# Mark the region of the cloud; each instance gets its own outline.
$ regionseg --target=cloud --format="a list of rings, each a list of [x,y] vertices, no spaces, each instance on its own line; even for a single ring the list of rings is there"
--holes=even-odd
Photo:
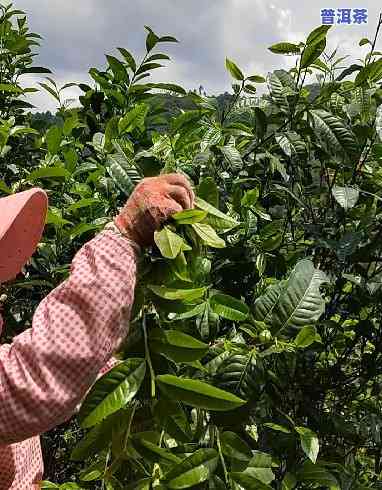
[[[29,16],[31,28],[44,36],[38,63],[52,69],[56,78],[60,83],[89,80],[87,73],[89,68],[93,66],[102,68],[105,64],[105,53],[119,53],[114,49],[118,46],[127,48],[140,57],[143,53],[145,36],[144,25],[149,25],[160,34],[172,34],[182,42],[178,45],[166,44],[163,49],[174,59],[166,68],[159,69],[155,76],[155,80],[177,82],[189,90],[203,85],[209,94],[229,90],[231,80],[224,67],[225,56],[234,59],[247,74],[264,74],[276,68],[293,66],[294,58],[274,55],[267,50],[268,46],[281,41],[297,42],[305,39],[307,34],[321,22],[320,13],[321,6],[311,2],[272,0],[185,0],[100,0],[15,0],[15,6],[26,10]],[[329,50],[339,46],[341,52],[353,53],[353,57],[364,51],[356,46],[359,38],[366,36],[371,37],[378,17],[378,5],[374,0],[363,0],[363,6],[369,9],[370,25],[356,26],[335,26],[329,34]],[[33,97],[41,109],[54,108],[54,104],[46,94]],[[341,0],[331,0],[328,7],[336,9],[343,6]],[[359,7],[358,1],[348,0],[347,7]],[[68,88],[68,95],[74,95],[74,91]]]

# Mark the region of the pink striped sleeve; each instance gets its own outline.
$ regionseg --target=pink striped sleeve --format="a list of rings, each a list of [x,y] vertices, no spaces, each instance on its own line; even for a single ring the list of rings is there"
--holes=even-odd
[[[121,343],[127,332],[127,324],[133,299],[136,274],[136,252],[127,240],[106,229],[84,246],[74,258],[70,277],[46,297],[38,307],[34,316],[32,328],[17,336],[11,345],[0,346],[0,445],[17,442],[46,431],[69,418],[101,370]]]

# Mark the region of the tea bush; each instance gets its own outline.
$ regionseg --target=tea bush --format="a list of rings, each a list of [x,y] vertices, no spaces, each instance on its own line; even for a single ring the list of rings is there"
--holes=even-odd
[[[57,118],[45,125],[31,116],[24,95],[36,89],[22,87],[23,74],[50,72],[32,64],[39,36],[29,32],[23,12],[2,6],[0,94],[0,190],[3,196],[38,184],[48,191],[50,204],[45,233],[37,253],[17,280],[5,287],[6,341],[29,325],[36,305],[49,291],[67,277],[69,265],[75,251],[103,227],[143,177],[173,171],[187,173],[198,196],[195,209],[177,214],[155,236],[155,245],[141,260],[129,335],[118,357],[121,362],[92,387],[76,419],[82,429],[66,426],[66,439],[76,441],[70,456],[67,445],[62,458],[70,469],[65,477],[51,470],[56,483],[45,482],[43,488],[172,489],[305,489],[310,488],[356,490],[381,488],[382,366],[381,294],[382,274],[381,220],[382,160],[382,54],[376,50],[381,17],[373,40],[362,39],[359,44],[370,48],[361,63],[343,67],[345,59],[325,50],[329,26],[316,27],[302,43],[280,42],[268,48],[276,54],[296,57],[292,70],[276,70],[266,76],[245,73],[229,58],[225,63],[232,80],[232,95],[220,99],[186,91],[177,85],[145,82],[151,73],[170,58],[158,49],[177,39],[156,34],[147,26],[145,57],[138,61],[126,48],[118,48],[118,56],[106,55],[106,67],[89,69],[92,85],[80,84],[80,106],[70,110],[65,100],[65,90],[50,77],[42,85],[58,103]],[[257,84],[268,83],[266,96],[254,99]],[[306,82],[314,74],[318,83]],[[52,443],[55,432],[45,439]]]

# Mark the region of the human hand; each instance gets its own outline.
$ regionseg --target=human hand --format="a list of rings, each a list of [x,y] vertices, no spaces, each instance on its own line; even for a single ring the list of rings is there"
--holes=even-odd
[[[194,194],[186,177],[181,174],[172,173],[150,178],[145,178],[137,186],[118,216],[114,220],[115,224],[123,234],[142,247],[146,247],[153,244],[154,237],[154,233],[172,214],[194,207]]]

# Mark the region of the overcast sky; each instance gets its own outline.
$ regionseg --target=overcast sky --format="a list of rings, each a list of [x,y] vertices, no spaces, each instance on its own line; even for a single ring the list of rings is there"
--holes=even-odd
[[[105,65],[104,54],[118,54],[115,47],[125,47],[137,55],[142,54],[145,37],[144,25],[149,25],[160,35],[168,34],[177,37],[180,43],[165,45],[165,52],[173,58],[167,67],[157,70],[156,81],[165,81],[179,83],[187,89],[193,89],[203,85],[208,94],[219,93],[230,89],[230,79],[224,67],[225,56],[232,59],[248,74],[265,74],[273,69],[290,65],[293,59],[270,53],[267,48],[276,42],[285,41],[297,42],[303,40],[311,30],[321,24],[320,8],[368,8],[368,24],[358,25],[334,25],[329,35],[329,49],[339,47],[340,52],[358,57],[366,52],[364,47],[359,49],[358,40],[362,37],[373,37],[379,13],[378,0],[329,0],[322,2],[295,0],[84,0],[14,0],[15,7],[23,9],[28,13],[31,29],[44,37],[39,58],[36,63],[51,69],[57,82],[89,82],[88,69],[93,66],[102,69]],[[38,94],[32,100],[40,110],[54,109],[56,105],[48,95]],[[65,91],[68,98],[76,96],[78,92],[76,88]],[[378,48],[382,49],[381,41]]]

